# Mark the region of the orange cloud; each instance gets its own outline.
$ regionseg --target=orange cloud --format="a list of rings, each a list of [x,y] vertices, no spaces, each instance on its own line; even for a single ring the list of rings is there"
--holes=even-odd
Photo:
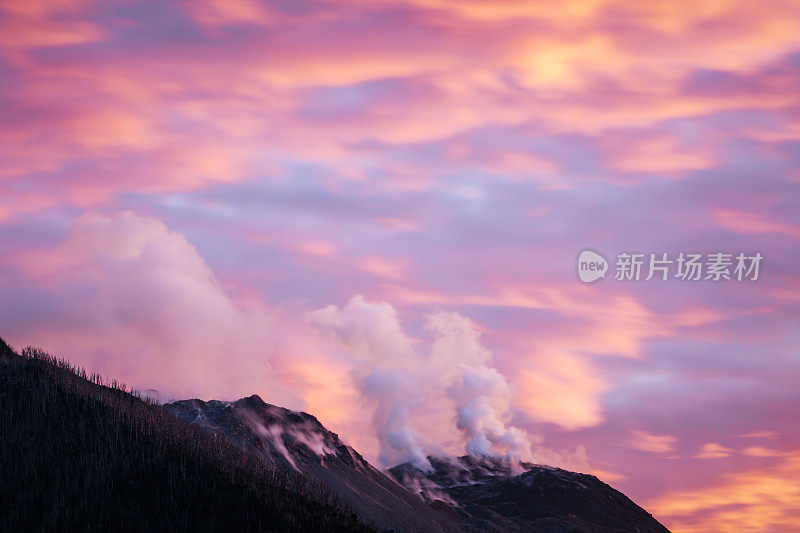
[[[266,3],[255,0],[204,0],[186,2],[186,7],[192,17],[201,24],[211,29],[223,26],[239,24],[247,24],[268,25],[275,20],[275,16],[267,7]]]
[[[688,146],[680,144],[675,138],[663,135],[657,135],[643,138],[627,139],[610,150],[611,165],[618,170],[629,172],[645,172],[668,173],[709,168],[716,165],[717,159],[710,151],[708,146],[692,145]]]
[[[29,49],[50,46],[71,45],[102,40],[107,35],[103,29],[93,24],[79,19],[80,12],[91,2],[86,0],[80,0],[73,2],[62,0],[44,0],[36,2],[28,2],[24,0],[7,0],[0,5],[0,10],[5,16],[0,19],[0,46],[9,49]]]
[[[755,457],[769,458],[772,457],[782,457],[790,455],[792,453],[779,450],[767,448],[762,446],[751,446],[753,447],[748,447],[741,451],[743,454]]]
[[[713,212],[714,219],[718,226],[728,229],[737,233],[746,234],[769,234],[771,233],[787,235],[795,239],[800,239],[800,228],[791,225],[768,220],[763,215],[758,213],[738,211],[726,209],[718,209]]]
[[[21,47],[54,46],[112,37],[118,21],[104,25],[94,22],[91,2],[5,2],[8,42],[0,42],[20,67],[9,95],[10,105],[42,118],[21,130],[12,119],[0,131],[13,158],[0,175],[22,176],[42,170],[57,171],[87,156],[100,164],[107,156],[130,155],[148,167],[129,174],[124,162],[112,161],[96,172],[106,177],[109,168],[126,170],[112,180],[72,176],[53,191],[49,203],[73,202],[83,206],[107,203],[122,193],[191,190],[213,183],[252,180],[254,166],[273,165],[268,154],[281,154],[279,165],[294,157],[330,165],[345,179],[366,175],[351,162],[365,159],[360,147],[373,142],[403,145],[447,139],[484,127],[534,125],[537,136],[575,133],[621,139],[600,146],[613,170],[673,173],[708,167],[718,161],[712,146],[688,143],[666,134],[652,133],[630,141],[615,132],[621,128],[652,128],[662,121],[738,109],[783,109],[799,101],[791,79],[766,81],[770,90],[736,94],[688,95],[681,90],[686,77],[699,69],[724,70],[751,77],[799,45],[800,19],[790,2],[765,2],[756,7],[739,2],[714,1],[700,8],[684,3],[565,2],[556,7],[542,2],[408,2],[416,15],[412,38],[397,41],[378,19],[364,33],[341,30],[358,2],[332,3],[325,12],[305,19],[277,12],[254,0],[187,2],[188,15],[208,28],[245,24],[272,25],[269,33],[254,37],[243,50],[222,31],[212,31],[213,47],[201,42],[192,54],[183,47],[162,49],[156,54],[136,51],[124,61],[74,53],[57,62],[17,53]],[[576,187],[561,174],[561,162],[517,149],[494,152],[475,164],[507,179],[540,181],[548,188]],[[424,169],[368,158],[366,166],[381,169],[386,186],[395,190],[428,188],[434,181]],[[355,107],[331,119],[307,110],[318,89],[345,90],[343,97]],[[372,102],[354,85],[388,81],[407,83]],[[786,123],[779,134],[793,136],[796,128]],[[611,23],[627,26],[627,32],[608,31]],[[602,180],[625,183],[625,179],[611,173]],[[714,23],[713,39],[702,27]],[[737,41],[738,51],[732,54],[729,43]]]
[[[733,449],[725,447],[718,443],[712,442],[704,444],[694,457],[698,459],[720,458],[729,457],[734,451]]]
[[[462,18],[480,21],[497,22],[509,20],[530,19],[558,19],[569,18],[575,20],[585,19],[596,13],[600,7],[608,3],[608,0],[569,0],[555,5],[545,2],[521,2],[514,0],[502,0],[490,2],[483,2],[479,0],[467,0],[455,3],[444,0],[409,0],[405,2],[432,11],[439,11],[455,15]]]
[[[599,378],[593,365],[585,359],[569,353],[548,352],[532,361],[526,366],[515,371],[511,378],[517,388],[518,405],[527,413],[538,420],[551,422],[567,429],[577,429],[594,426],[603,421],[603,414],[599,402],[600,395],[610,388],[610,384]]]
[[[405,270],[404,264],[406,261],[402,259],[389,259],[375,255],[371,255],[359,259],[356,266],[363,271],[377,277],[397,281],[401,280],[405,278],[404,270]]]
[[[629,447],[637,450],[663,454],[675,451],[675,444],[677,440],[675,437],[668,435],[656,435],[640,430],[633,430],[630,437],[623,443]]]
[[[737,435],[737,437],[744,438],[756,438],[775,439],[780,435],[776,432],[767,430],[759,430],[743,434]]]
[[[645,507],[661,518],[671,530],[677,533],[751,533],[773,531],[795,531],[797,526],[797,518],[800,514],[800,452],[795,451],[771,467],[724,474],[720,480],[702,488],[668,493],[646,504]]]
[[[630,296],[601,294],[586,287],[546,287],[530,285],[499,283],[495,289],[484,294],[472,293],[446,293],[439,290],[392,286],[391,293],[395,300],[418,304],[450,306],[480,306],[548,310],[571,319],[566,331],[558,331],[530,338],[524,335],[506,334],[507,348],[520,356],[508,358],[508,365],[514,369],[509,375],[518,392],[519,406],[537,420],[550,422],[569,429],[595,426],[604,420],[600,401],[602,393],[613,386],[598,375],[590,356],[610,356],[639,358],[643,340],[669,335],[675,326],[706,322],[712,318],[706,313],[690,316],[688,321],[679,314],[666,320],[654,314]],[[596,313],[601,306],[605,312]]]

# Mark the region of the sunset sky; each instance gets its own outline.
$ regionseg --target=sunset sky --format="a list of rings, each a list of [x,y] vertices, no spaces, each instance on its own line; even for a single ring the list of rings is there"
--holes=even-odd
[[[487,449],[594,474],[631,497],[675,532],[761,532],[800,528],[800,2],[786,1],[586,1],[532,2],[471,0],[194,0],[180,1],[3,0],[0,14],[0,335],[17,348],[35,345],[165,399],[191,397],[232,399],[257,393],[268,402],[309,411],[381,467],[428,454]],[[620,253],[762,253],[758,281],[614,280],[614,259]],[[612,263],[607,278],[585,285],[576,276],[576,258],[586,248],[598,251]]]

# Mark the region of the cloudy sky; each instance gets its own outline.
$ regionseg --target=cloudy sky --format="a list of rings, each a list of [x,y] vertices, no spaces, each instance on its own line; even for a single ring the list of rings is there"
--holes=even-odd
[[[0,334],[15,346],[36,345],[167,399],[191,396],[232,399],[258,392],[266,401],[310,411],[381,467],[435,453],[505,452],[598,475],[632,497],[677,532],[787,530],[800,516],[800,8],[795,0],[489,2],[482,0],[154,1],[4,0],[0,12]],[[673,260],[681,252],[763,255],[758,279],[728,280],[614,280],[615,261],[619,253],[667,254]],[[611,263],[606,278],[586,285],[576,276],[576,258],[585,247],[602,253]]]

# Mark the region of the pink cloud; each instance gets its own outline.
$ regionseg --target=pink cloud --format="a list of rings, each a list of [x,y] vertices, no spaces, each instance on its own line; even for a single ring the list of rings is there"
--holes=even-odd
[[[713,213],[715,221],[722,227],[738,233],[751,234],[768,234],[773,233],[786,235],[796,239],[800,238],[800,229],[790,224],[767,220],[762,214],[757,213],[720,209]]]
[[[106,37],[106,31],[97,25],[81,20],[82,11],[93,2],[85,0],[74,2],[51,0],[33,3],[22,0],[8,0],[0,8],[5,15],[0,23],[0,47],[4,47],[7,55],[11,55],[12,50],[77,44],[98,41]]]
[[[186,2],[186,7],[191,17],[201,24],[213,30],[220,27],[240,24],[271,25],[275,20],[275,15],[265,3],[254,0],[234,0],[230,1],[210,0],[205,0],[197,2]]]
[[[715,442],[705,443],[694,457],[700,459],[712,459],[730,457],[734,450]]]
[[[625,445],[633,449],[648,452],[661,454],[674,452],[677,439],[673,436],[667,435],[656,435],[640,430],[636,430],[631,433],[630,438],[625,441]]]
[[[44,298],[47,308],[45,320],[34,314],[16,316],[12,321],[17,325],[9,336],[11,341],[38,345],[69,358],[72,362],[123,380],[136,387],[159,389],[165,398],[201,395],[206,398],[239,396],[275,387],[267,359],[276,342],[268,332],[275,320],[273,313],[260,306],[247,308],[230,299],[197,251],[180,235],[170,231],[161,222],[129,213],[111,217],[88,214],[79,218],[68,239],[49,256],[35,255],[33,261],[49,261],[45,266],[37,265],[37,278],[31,280],[25,298]],[[231,353],[246,363],[243,367],[225,364]],[[285,389],[280,395],[292,396]]]
[[[797,289],[797,166],[799,16],[791,2],[560,2],[408,1],[291,3],[213,0],[123,7],[95,2],[6,2],[1,6],[0,181],[0,298],[11,342],[39,344],[112,376],[182,395],[233,396],[260,393],[268,400],[311,411],[377,461],[436,449],[457,453],[469,442],[509,451],[524,431],[536,459],[614,476],[632,496],[662,494],[664,511],[678,530],[733,529],[739,516],[730,506],[768,513],[769,489],[752,501],[742,495],[745,481],[789,488],[791,429]],[[621,248],[763,250],[770,267],[755,284],[579,284],[572,273],[574,254],[586,245],[611,253]],[[780,526],[792,507],[780,502],[763,527]],[[431,413],[405,397],[416,394],[440,408]],[[733,445],[730,435],[763,440]]]

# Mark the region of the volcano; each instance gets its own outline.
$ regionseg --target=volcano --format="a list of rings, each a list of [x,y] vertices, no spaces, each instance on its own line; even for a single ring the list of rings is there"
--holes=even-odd
[[[409,463],[390,468],[389,472],[396,480],[441,512],[448,513],[463,531],[521,531],[579,533],[610,532],[629,533],[667,533],[667,529],[627,497],[592,475],[572,472],[563,469],[489,456],[467,456],[457,458],[441,457],[428,457],[431,466],[430,470],[422,470]]]
[[[338,435],[325,428],[314,416],[269,404],[256,395],[233,402],[187,400],[169,403],[164,407],[182,420],[217,436],[222,436],[242,449],[279,468],[296,471],[324,485],[355,510],[367,523],[386,530],[417,532],[456,531],[523,531],[561,533],[663,533],[669,531],[643,509],[620,492],[591,475],[492,456],[428,457],[430,469],[422,469],[410,463],[400,464],[383,473],[371,465],[355,450],[342,442]]]

